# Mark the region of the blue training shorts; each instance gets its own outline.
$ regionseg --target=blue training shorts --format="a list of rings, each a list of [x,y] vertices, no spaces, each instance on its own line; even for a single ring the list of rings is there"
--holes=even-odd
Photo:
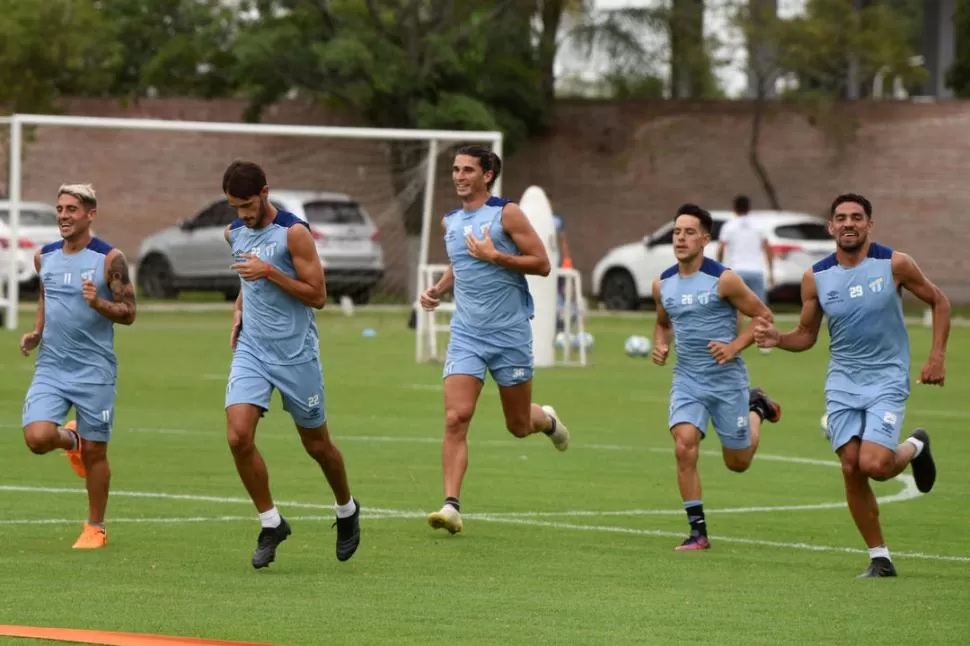
[[[453,327],[451,333],[443,373],[443,378],[453,375],[471,375],[484,382],[487,371],[499,386],[512,386],[531,381],[534,373],[533,339],[531,326],[527,321],[524,325],[509,329],[484,333],[470,333],[462,329]]]
[[[284,410],[288,412],[297,426],[310,429],[318,428],[326,422],[324,383],[321,364],[318,357],[306,362],[289,365],[269,364],[258,360],[250,354],[237,351],[234,355],[230,370],[225,399],[225,408],[238,404],[251,404],[268,412],[273,389],[280,391]]]
[[[875,443],[895,451],[900,437],[905,415],[906,396],[902,393],[886,392],[864,400],[841,391],[826,390],[826,408],[827,422],[826,435],[830,441],[833,451],[837,451],[854,438]]]
[[[706,432],[709,422],[713,422],[714,428],[724,448],[735,450],[748,449],[751,445],[749,414],[749,390],[747,386],[725,391],[712,391],[681,383],[674,383],[671,389],[668,423],[671,430],[678,424],[691,424],[700,430],[702,437],[706,437]]]
[[[59,426],[63,425],[72,406],[75,410],[78,434],[85,440],[106,443],[110,440],[114,422],[116,391],[116,384],[80,384],[51,379],[39,378],[36,374],[26,394],[22,414],[22,425],[25,427],[34,422],[51,422]]]

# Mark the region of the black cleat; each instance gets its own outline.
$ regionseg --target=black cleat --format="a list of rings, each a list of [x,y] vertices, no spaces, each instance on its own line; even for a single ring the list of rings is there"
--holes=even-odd
[[[770,399],[767,395],[764,390],[759,387],[755,387],[750,390],[749,399],[749,409],[757,412],[762,415],[764,421],[772,423],[776,423],[781,419],[782,411],[780,404]]]
[[[279,544],[283,542],[292,532],[290,527],[286,520],[281,518],[281,522],[279,526],[275,528],[268,528],[264,527],[261,531],[258,538],[258,544],[252,558],[252,564],[254,568],[259,569],[267,566],[275,560],[276,550]]]
[[[897,573],[891,561],[887,558],[882,557],[878,557],[872,559],[867,569],[856,578],[868,578],[891,577],[896,577]]]
[[[918,428],[909,435],[912,437],[923,442],[924,447],[920,454],[911,461],[912,472],[916,486],[921,493],[927,493],[931,491],[935,483],[936,477],[936,467],[930,449],[930,439],[927,432],[923,428]]]
[[[350,559],[358,548],[360,541],[360,525],[359,521],[360,513],[360,504],[354,497],[355,509],[354,515],[344,518],[337,518],[333,526],[337,527],[336,552],[336,556],[339,561],[346,561]]]

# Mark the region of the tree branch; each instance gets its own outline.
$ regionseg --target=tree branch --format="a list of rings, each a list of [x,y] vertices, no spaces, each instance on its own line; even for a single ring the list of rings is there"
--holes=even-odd
[[[382,36],[392,43],[400,46],[400,42],[398,38],[388,30],[380,16],[379,8],[377,7],[376,0],[365,0],[366,7],[372,22],[379,33]]]

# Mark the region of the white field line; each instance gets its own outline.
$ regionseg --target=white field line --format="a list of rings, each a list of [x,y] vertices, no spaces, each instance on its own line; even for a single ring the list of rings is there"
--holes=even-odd
[[[465,514],[466,518],[489,522],[577,531],[610,533],[669,538],[682,538],[683,534],[678,532],[610,526],[576,524],[510,517],[503,514]],[[783,549],[856,554],[867,554],[863,549],[805,543],[798,543],[713,535],[711,539],[716,543],[742,544]],[[226,516],[171,518],[111,518],[111,523],[160,523],[213,522],[254,522],[254,516]],[[245,499],[155,492],[112,492],[113,496],[129,496],[133,497],[252,504]],[[392,519],[414,519],[424,517],[424,512],[400,510],[373,509],[370,516],[364,511],[365,518],[373,520]],[[916,552],[893,552],[896,557],[953,562],[970,562],[970,556],[939,555]],[[0,491],[86,494],[84,489],[12,486],[0,486]],[[21,520],[0,520],[0,525],[33,525],[79,523],[79,520],[59,519],[43,519]],[[327,509],[331,506],[309,503],[280,502],[280,506]],[[294,516],[291,520],[332,521],[332,516]]]

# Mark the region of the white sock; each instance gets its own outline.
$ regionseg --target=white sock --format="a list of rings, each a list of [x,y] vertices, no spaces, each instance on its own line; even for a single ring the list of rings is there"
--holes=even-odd
[[[259,513],[260,522],[262,527],[267,528],[274,528],[279,527],[282,521],[281,517],[276,507],[274,506],[268,511]]]
[[[884,545],[882,545],[877,547],[869,548],[869,554],[871,559],[880,558],[884,558],[891,561],[889,549]]]
[[[914,459],[919,456],[922,451],[924,447],[924,442],[914,437],[909,437],[904,441],[912,444],[915,448]]]
[[[351,516],[355,513],[357,506],[352,496],[349,502],[344,505],[335,504],[334,507],[337,518],[346,518]]]

